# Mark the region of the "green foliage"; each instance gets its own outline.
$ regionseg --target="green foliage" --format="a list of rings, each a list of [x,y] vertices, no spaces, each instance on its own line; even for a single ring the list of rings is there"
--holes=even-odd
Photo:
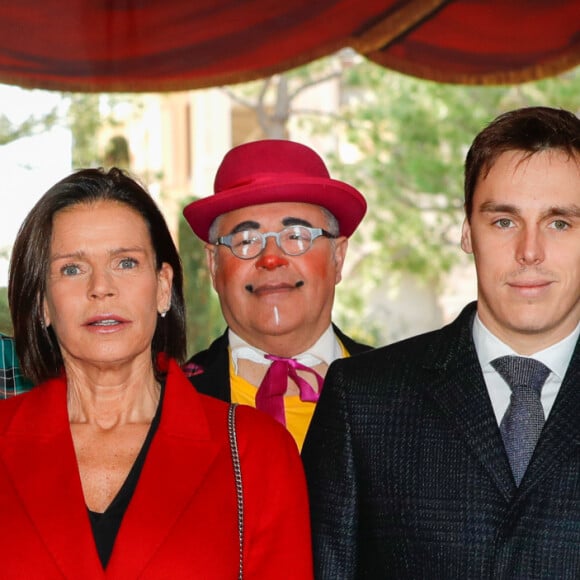
[[[17,124],[13,124],[5,115],[0,114],[0,146],[4,145],[21,138],[31,136],[51,129],[58,122],[58,113],[56,107],[49,112],[38,117],[32,116],[29,117],[21,123]]]
[[[68,100],[68,113],[67,126],[71,131],[73,140],[72,155],[72,164],[75,169],[87,167],[110,167],[114,165],[130,171],[131,155],[128,141],[122,133],[123,122],[119,120],[119,109],[126,109],[129,103],[134,118],[139,118],[143,110],[143,100],[139,95],[129,94],[115,94],[67,93],[62,96]],[[96,136],[106,128],[113,129],[119,129],[120,134],[112,136],[104,147],[104,151],[100,150]]]
[[[325,153],[332,175],[356,186],[367,198],[369,209],[363,223],[351,241],[346,268],[338,295],[341,309],[335,316],[353,336],[372,343],[381,333],[368,325],[358,328],[370,294],[380,285],[394,290],[402,273],[411,273],[417,281],[437,289],[453,266],[465,258],[459,248],[459,227],[463,217],[463,166],[465,155],[475,135],[501,112],[518,107],[537,105],[560,107],[577,112],[579,108],[580,67],[554,78],[513,86],[470,86],[435,83],[396,73],[344,51],[335,55],[262,81],[237,86],[233,98],[256,110],[258,119],[266,118],[271,122],[262,124],[265,135],[276,120],[277,135],[283,135],[289,121],[312,135],[332,136],[339,145],[336,155]],[[339,77],[342,105],[338,113],[320,108],[305,110],[296,108],[295,97],[314,85]]]
[[[212,287],[211,280],[205,261],[205,252],[202,242],[196,238],[185,220],[180,220],[178,239],[184,274],[184,292],[187,310],[187,327],[188,351],[190,355],[207,348],[216,337],[223,332],[225,325],[217,297]],[[191,198],[185,202],[184,206],[195,199]]]
[[[123,135],[116,135],[111,138],[107,144],[104,159],[106,166],[111,167],[113,166],[125,169],[130,169],[130,153],[128,141]]]
[[[5,145],[21,138],[32,136],[49,130],[55,126],[59,120],[59,115],[56,107],[50,111],[40,116],[32,115],[20,123],[16,124],[12,123],[5,115],[0,114],[0,146]],[[8,335],[12,335],[13,329],[8,306],[7,291],[7,287],[0,287],[0,332]],[[0,249],[0,257],[7,258],[10,252],[8,247]]]
[[[68,95],[69,103],[68,111],[69,125],[73,138],[72,157],[72,163],[74,168],[92,167],[101,165],[96,136],[103,122],[100,112],[100,98],[98,94],[73,93]]]
[[[342,82],[347,96],[343,112],[344,126],[342,131],[344,138],[358,153],[354,162],[346,164],[333,160],[334,174],[360,188],[369,201],[369,210],[359,241],[380,245],[381,251],[370,255],[366,259],[380,261],[383,269],[387,265],[390,270],[413,272],[423,279],[435,282],[454,265],[458,257],[456,231],[462,218],[464,157],[475,135],[490,121],[503,111],[517,107],[543,104],[571,109],[577,108],[580,91],[580,69],[557,78],[518,86],[465,86],[434,83],[395,73],[363,60],[359,65],[349,69]]]
[[[457,261],[457,240],[449,237],[462,219],[464,158],[474,136],[490,121],[503,111],[518,107],[541,104],[575,109],[580,89],[580,69],[558,78],[517,86],[464,86],[435,83],[401,75],[364,61],[346,74],[344,85],[349,96],[344,111],[344,138],[354,145],[360,157],[348,165],[335,163],[335,174],[361,188],[369,201],[369,214],[365,220],[363,238],[381,244],[381,252],[373,257],[394,270],[410,271],[427,280],[435,281]]]
[[[350,314],[351,323],[345,322],[347,328],[358,320],[368,296],[380,284],[397,284],[397,272],[410,272],[419,281],[437,288],[450,270],[464,256],[459,248],[459,226],[463,218],[463,166],[465,155],[475,135],[501,112],[518,107],[538,105],[560,107],[577,112],[579,107],[580,68],[555,78],[514,86],[466,86],[435,83],[395,73],[361,59],[359,64],[346,70],[342,82],[344,96],[341,114],[342,123],[318,121],[313,127],[316,132],[337,134],[343,149],[355,153],[350,160],[328,155],[333,176],[353,184],[363,192],[368,202],[369,210],[361,227],[352,240],[348,258],[357,262],[340,287],[341,306]],[[375,330],[365,328],[372,335]]]
[[[7,335],[12,335],[12,324],[9,312],[8,304],[7,291],[7,287],[0,287],[0,332]]]

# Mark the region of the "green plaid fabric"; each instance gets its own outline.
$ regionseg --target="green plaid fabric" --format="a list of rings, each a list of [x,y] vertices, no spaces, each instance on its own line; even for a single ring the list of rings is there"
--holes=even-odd
[[[29,380],[22,376],[15,350],[13,339],[0,333],[0,399],[5,399],[29,390],[33,384]]]

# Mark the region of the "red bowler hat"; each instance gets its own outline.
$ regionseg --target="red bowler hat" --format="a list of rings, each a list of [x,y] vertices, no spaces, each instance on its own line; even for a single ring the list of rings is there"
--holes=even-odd
[[[214,184],[214,195],[196,200],[185,207],[183,214],[196,235],[208,243],[210,226],[216,217],[237,209],[260,204],[282,202],[300,202],[323,206],[335,216],[339,224],[340,235],[351,236],[365,214],[367,205],[363,196],[353,187],[345,183],[331,178],[323,161],[317,153],[305,145],[287,140],[260,140],[235,147],[226,154],[218,169]]]

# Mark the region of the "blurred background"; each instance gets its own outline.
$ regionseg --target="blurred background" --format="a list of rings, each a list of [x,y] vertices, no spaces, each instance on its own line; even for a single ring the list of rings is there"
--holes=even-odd
[[[97,166],[126,168],[152,193],[168,220],[184,262],[189,313],[188,332],[190,354],[206,347],[225,327],[206,272],[202,244],[194,236],[180,212],[194,198],[212,195],[214,173],[227,150],[241,143],[262,138],[292,139],[312,146],[326,161],[333,177],[352,183],[366,196],[370,210],[350,244],[343,280],[337,290],[334,318],[346,332],[364,342],[381,345],[441,326],[452,319],[476,294],[473,264],[459,249],[463,196],[463,160],[474,135],[501,112],[521,106],[546,105],[580,112],[580,13],[576,4],[571,49],[557,67],[523,67],[520,75],[509,69],[461,76],[451,64],[427,75],[425,71],[387,68],[374,51],[362,55],[361,43],[345,40],[345,46],[326,45],[320,58],[300,57],[306,63],[292,68],[289,60],[250,71],[248,82],[236,82],[240,74],[223,75],[225,84],[213,79],[184,83],[192,88],[130,91],[116,83],[107,91],[90,84],[74,91],[79,82],[34,81],[13,75],[0,48],[0,83],[0,115],[0,174],[3,178],[0,211],[0,332],[12,333],[5,294],[11,246],[23,217],[45,190],[74,169]],[[503,22],[507,39],[518,23]],[[16,2],[8,3],[0,12],[13,15]],[[384,2],[411,10],[413,2]],[[575,5],[567,2],[536,2],[542,5]]]

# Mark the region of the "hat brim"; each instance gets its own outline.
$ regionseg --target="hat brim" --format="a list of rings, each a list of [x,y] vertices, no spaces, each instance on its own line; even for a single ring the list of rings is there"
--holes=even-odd
[[[294,181],[272,182],[261,184],[254,183],[238,187],[197,200],[187,205],[183,211],[184,216],[197,236],[205,242],[209,242],[209,230],[212,223],[218,216],[244,207],[269,203],[292,202],[307,203],[322,206],[332,213],[338,221],[340,235],[350,237],[366,213],[367,204],[363,196],[353,187],[343,182],[327,178],[301,178]]]

